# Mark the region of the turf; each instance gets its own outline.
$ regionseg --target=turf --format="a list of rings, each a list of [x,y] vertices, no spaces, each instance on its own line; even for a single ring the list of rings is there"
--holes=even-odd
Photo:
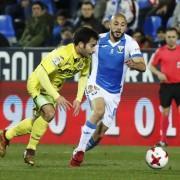
[[[171,147],[167,148],[169,155],[169,163],[164,169],[160,170],[154,170],[149,168],[145,163],[144,159],[146,151],[148,147],[131,147],[109,146],[99,146],[93,150],[86,153],[85,161],[81,168],[69,168],[68,165],[71,154],[73,150],[73,146],[61,145],[40,145],[38,148],[38,152],[36,156],[36,165],[33,167],[27,165],[23,163],[22,155],[25,145],[17,144],[12,144],[8,149],[6,156],[0,160],[0,180],[58,180],[176,180],[180,180],[180,148]]]

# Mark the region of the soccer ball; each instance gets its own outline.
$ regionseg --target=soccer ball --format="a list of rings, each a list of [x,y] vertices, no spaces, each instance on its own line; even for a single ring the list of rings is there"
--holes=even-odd
[[[166,166],[168,162],[168,154],[163,148],[159,147],[153,147],[149,149],[146,153],[146,159],[145,157],[146,162],[148,165],[150,167],[154,169],[160,169]]]

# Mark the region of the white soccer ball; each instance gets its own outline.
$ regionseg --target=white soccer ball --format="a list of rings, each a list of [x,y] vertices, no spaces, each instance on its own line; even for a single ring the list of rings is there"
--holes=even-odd
[[[168,154],[163,148],[159,147],[153,147],[149,149],[146,154],[146,159],[145,157],[146,162],[148,165],[150,167],[154,169],[160,169],[166,166],[168,162]]]

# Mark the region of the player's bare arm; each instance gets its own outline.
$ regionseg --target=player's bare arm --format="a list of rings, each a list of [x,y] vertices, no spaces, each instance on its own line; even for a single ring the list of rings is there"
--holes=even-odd
[[[145,72],[146,70],[146,66],[144,60],[144,58],[142,57],[138,57],[130,59],[125,62],[128,67],[133,70],[136,70],[141,72]]]
[[[151,63],[149,67],[152,72],[152,73],[156,75],[160,81],[161,82],[165,82],[166,81],[167,83],[167,78],[165,74],[159,71],[154,65],[152,65]]]

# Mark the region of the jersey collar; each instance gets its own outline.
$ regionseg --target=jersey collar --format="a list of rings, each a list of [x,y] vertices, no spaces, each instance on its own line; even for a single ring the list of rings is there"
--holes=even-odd
[[[105,37],[106,42],[107,41],[110,40],[110,32],[108,32]],[[119,40],[119,41],[116,42],[124,41],[125,39],[125,34],[123,34]]]

